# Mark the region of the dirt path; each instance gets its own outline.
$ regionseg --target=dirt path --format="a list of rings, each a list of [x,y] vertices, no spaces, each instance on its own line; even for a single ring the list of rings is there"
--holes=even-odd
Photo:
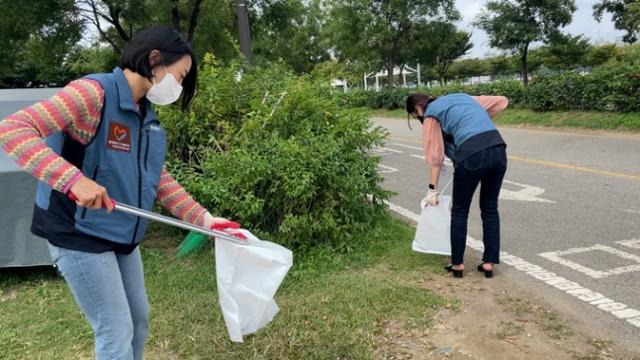
[[[596,329],[587,329],[577,320],[564,317],[556,312],[547,304],[508,278],[499,274],[493,279],[486,279],[474,269],[468,269],[462,280],[440,275],[428,275],[419,286],[459,301],[436,314],[435,321],[430,328],[407,331],[402,325],[391,322],[384,324],[383,334],[378,339],[378,359],[453,359],[460,360],[503,359],[586,360],[609,359],[640,359],[640,354],[634,354],[616,346]]]

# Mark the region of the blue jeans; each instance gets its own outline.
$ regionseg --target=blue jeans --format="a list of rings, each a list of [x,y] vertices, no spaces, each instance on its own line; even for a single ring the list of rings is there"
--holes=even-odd
[[[480,205],[483,228],[483,237],[484,247],[483,262],[499,264],[500,240],[500,223],[498,209],[498,198],[507,167],[507,158],[505,146],[498,146],[483,150],[469,157],[455,166],[452,201],[451,230],[452,264],[457,265],[462,264],[466,245],[468,216],[473,196],[477,187],[481,184],[480,197]]]
[[[49,245],[49,249],[53,260],[69,286],[77,303],[93,329],[95,336],[95,355],[97,360],[108,359],[142,359],[145,342],[148,334],[149,306],[144,284],[143,269],[139,247],[128,255],[118,254],[113,252],[93,253],[76,251]]]

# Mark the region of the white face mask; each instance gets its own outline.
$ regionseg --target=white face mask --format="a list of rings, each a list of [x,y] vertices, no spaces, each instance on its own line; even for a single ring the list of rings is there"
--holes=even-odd
[[[146,94],[146,98],[152,103],[158,105],[167,105],[176,101],[180,96],[183,89],[174,76],[174,75],[169,72],[165,70],[166,74],[162,81],[158,83],[155,82],[155,76],[153,79],[153,85]]]

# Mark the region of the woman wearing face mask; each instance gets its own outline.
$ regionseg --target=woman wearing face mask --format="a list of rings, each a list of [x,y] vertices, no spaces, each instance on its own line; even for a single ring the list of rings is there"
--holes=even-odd
[[[204,208],[192,199],[164,168],[166,146],[165,135],[151,104],[166,105],[175,102],[182,95],[182,108],[186,111],[196,92],[197,65],[191,46],[175,31],[167,27],[153,27],[136,34],[122,51],[121,66],[111,73],[90,75],[72,82],[51,98],[19,111],[0,122],[0,145],[16,162],[39,180],[32,227],[32,233],[47,239],[52,257],[95,333],[95,353],[97,359],[142,359],[149,321],[149,306],[145,290],[139,244],[144,236],[148,221],[115,211],[110,198],[151,211],[156,200],[175,216],[185,221],[207,227],[217,224],[238,226],[224,219],[215,218]],[[79,199],[74,202],[68,198],[71,192]]]
[[[461,93],[436,98],[423,94],[417,93],[409,96],[407,100],[407,112],[423,124],[422,136],[426,161],[431,167],[427,194],[423,201],[423,206],[436,205],[438,201],[438,193],[436,189],[445,154],[453,161],[455,169],[453,183],[451,219],[451,235],[452,263],[444,268],[456,277],[463,277],[464,265],[463,258],[466,245],[467,223],[471,202],[476,188],[481,185],[480,204],[483,227],[483,240],[485,248],[482,263],[476,268],[488,278],[493,277],[494,264],[499,264],[500,238],[500,226],[498,210],[498,198],[507,166],[506,144],[491,120],[496,115],[508,106],[508,98],[500,96],[482,96],[474,97]]]

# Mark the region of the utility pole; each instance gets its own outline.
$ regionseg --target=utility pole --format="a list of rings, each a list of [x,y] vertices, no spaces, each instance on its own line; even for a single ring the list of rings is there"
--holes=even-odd
[[[252,54],[250,32],[249,26],[248,11],[245,0],[235,0],[236,9],[236,13],[238,21],[238,33],[241,51],[245,58],[248,63],[251,63],[252,59]]]

